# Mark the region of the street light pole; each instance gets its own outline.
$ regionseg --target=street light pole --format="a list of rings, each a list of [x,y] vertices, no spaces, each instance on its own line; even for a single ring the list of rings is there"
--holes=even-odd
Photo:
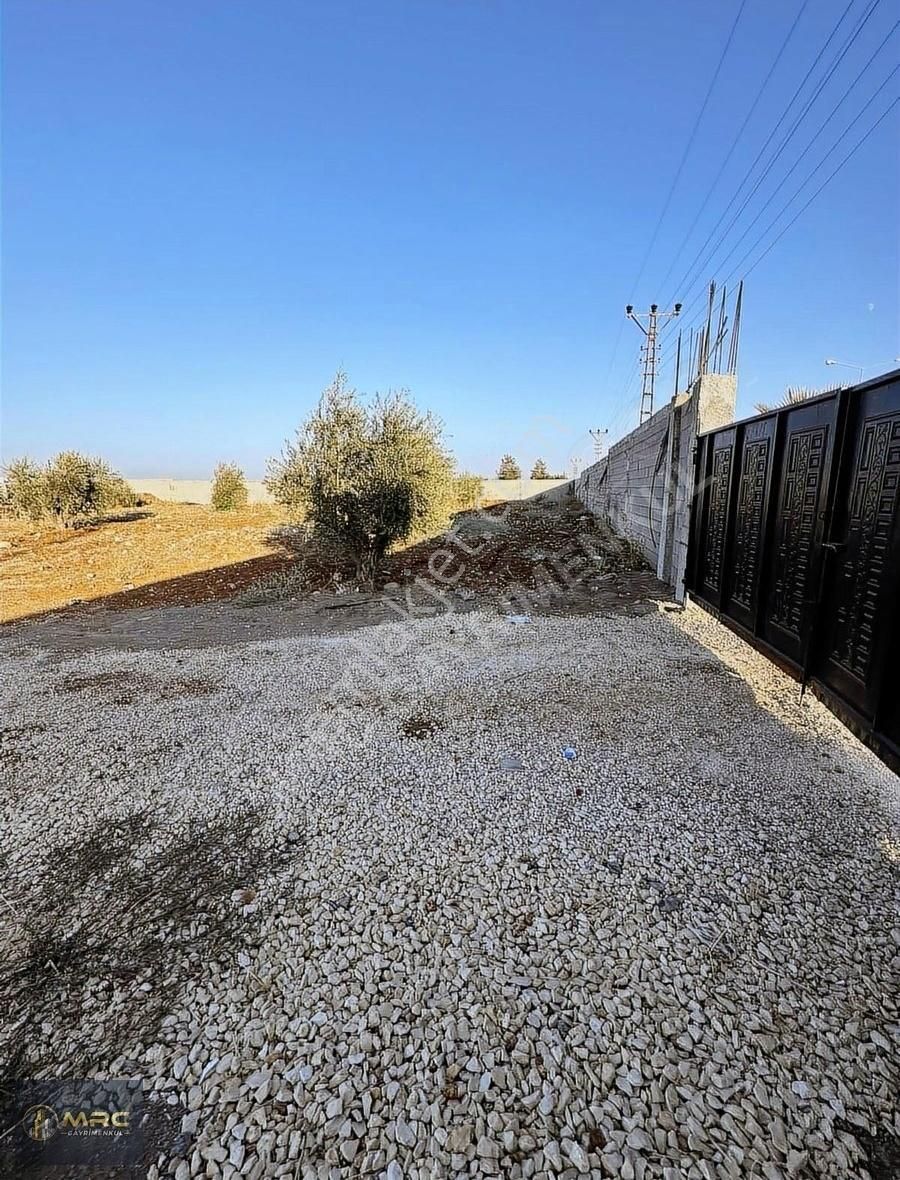
[[[864,377],[865,367],[854,363],[843,362],[834,358],[825,358],[824,365],[831,367],[845,367],[857,370],[858,374],[858,381],[861,383]]]

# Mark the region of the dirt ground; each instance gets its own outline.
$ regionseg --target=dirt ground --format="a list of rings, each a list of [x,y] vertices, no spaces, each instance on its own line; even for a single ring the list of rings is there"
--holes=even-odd
[[[270,507],[256,507],[240,514],[217,514],[202,506],[154,503],[126,518],[64,534],[22,530],[0,556],[3,608],[0,637],[40,644],[58,651],[102,647],[164,648],[193,647],[293,635],[338,633],[379,622],[488,609],[514,615],[642,614],[672,596],[641,560],[573,500],[565,503],[517,502],[459,515],[449,532],[402,549],[388,557],[376,588],[359,589],[349,567],[307,545]],[[266,586],[283,573],[292,578],[290,592],[267,602]]]
[[[135,599],[163,604],[179,601],[199,601],[229,592],[229,581],[238,586],[286,563],[285,554],[266,537],[281,520],[281,512],[267,505],[257,505],[240,512],[218,513],[203,505],[165,503],[154,501],[97,525],[69,530],[35,526],[30,523],[0,517],[0,622],[63,608],[77,599],[85,603],[137,591]],[[187,575],[197,577],[192,596],[175,581]]]

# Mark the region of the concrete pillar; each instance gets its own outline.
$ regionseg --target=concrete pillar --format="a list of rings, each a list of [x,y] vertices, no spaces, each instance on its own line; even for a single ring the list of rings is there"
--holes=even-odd
[[[675,496],[677,485],[677,470],[676,459],[680,444],[681,416],[679,399],[675,398],[671,404],[666,450],[660,535],[657,558],[657,578],[664,582],[670,580],[671,564],[669,559],[672,531],[674,519]]]
[[[689,538],[696,440],[698,435],[725,426],[734,421],[736,408],[737,386],[737,374],[717,374],[709,373],[700,377],[691,388],[681,414],[682,428],[679,459],[674,497],[673,539],[670,579],[675,589],[675,599],[683,603],[685,594],[684,583]]]
[[[689,392],[697,401],[697,435],[725,426],[734,421],[736,409],[737,385],[737,374],[723,374],[707,373],[700,377]]]

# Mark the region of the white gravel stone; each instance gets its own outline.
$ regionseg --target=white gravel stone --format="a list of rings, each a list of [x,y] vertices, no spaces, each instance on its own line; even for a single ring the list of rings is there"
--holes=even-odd
[[[898,781],[819,704],[703,613],[631,617],[533,619],[522,628],[476,613],[329,635],[168,652],[109,651],[63,656],[0,643],[5,681],[2,800],[4,1049],[25,1045],[25,1069],[144,1077],[197,1142],[154,1162],[158,1175],[293,1176],[330,1180],[495,1176],[517,1180],[588,1175],[655,1180],[862,1174],[863,1162],[834,1119],[895,1134],[893,1100],[898,1084],[900,929],[892,889],[900,854]],[[54,967],[36,960],[34,929],[53,932]],[[511,750],[524,766],[513,774],[500,768]]]

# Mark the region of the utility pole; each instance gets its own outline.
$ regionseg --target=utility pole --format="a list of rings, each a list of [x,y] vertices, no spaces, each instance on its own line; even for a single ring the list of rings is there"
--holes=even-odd
[[[594,456],[595,462],[599,461],[602,457],[604,443],[604,439],[608,434],[608,428],[597,428],[589,430],[589,432],[594,441]]]
[[[632,304],[626,305],[626,316],[635,322],[644,335],[645,339],[641,349],[642,361],[642,385],[640,419],[640,424],[652,416],[655,384],[659,361],[658,352],[658,341],[659,321],[676,317],[680,314],[682,303],[676,303],[672,311],[660,312],[657,304],[652,304],[648,312],[635,312]],[[647,327],[640,321],[647,320]]]

